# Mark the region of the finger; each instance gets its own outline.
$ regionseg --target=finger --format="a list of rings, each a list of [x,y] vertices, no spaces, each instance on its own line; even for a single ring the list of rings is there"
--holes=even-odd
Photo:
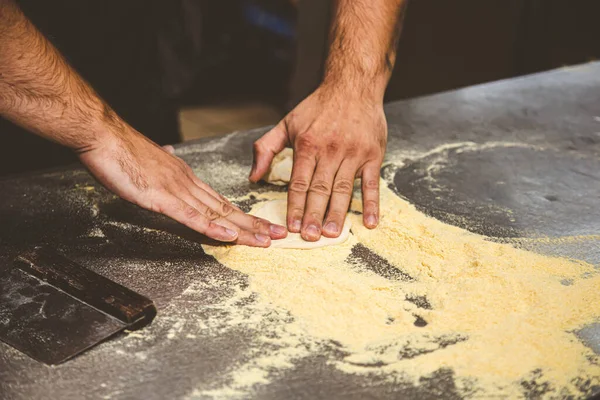
[[[238,206],[233,203],[228,199],[214,190],[213,188],[201,180],[194,174],[192,172],[191,177],[192,179],[196,185],[210,194],[214,197],[229,204],[234,208],[238,210],[243,212]]]
[[[269,168],[274,157],[283,150],[288,142],[288,137],[284,121],[283,119],[280,123],[264,135],[254,143],[253,152],[253,164],[249,179],[252,182],[257,182],[262,178]]]
[[[193,180],[196,185],[197,186],[209,193],[213,196],[213,197],[222,199],[222,200],[230,203],[233,205],[227,198],[223,196],[215,190],[209,185],[203,181],[194,174],[192,169],[190,176],[192,180]]]
[[[316,159],[313,154],[306,152],[294,152],[294,162],[288,190],[287,225],[290,232],[298,233],[301,231],[307,195],[315,168],[316,164]]]
[[[171,145],[164,145],[166,146],[162,146],[162,149],[166,151],[168,153],[172,155],[176,154],[175,153],[175,150],[173,146]]]
[[[212,202],[212,197],[206,193],[202,195],[202,199],[198,199],[189,191],[179,191],[179,194],[186,203],[191,205],[209,220],[217,224],[237,233],[237,238],[234,243],[257,247],[266,247],[270,246],[271,240],[270,236],[257,232],[250,232],[242,228],[221,214],[229,215],[234,208],[226,207],[217,211],[214,208],[220,207],[213,202],[213,208],[203,202],[202,200],[208,200],[207,203]]]
[[[238,233],[238,237],[235,241],[236,244],[249,246],[256,247],[269,247],[271,243],[271,238],[267,235],[262,234],[258,233],[254,233],[243,229],[233,223],[225,218],[220,217],[214,220],[215,224],[216,223],[237,231]]]
[[[273,224],[269,221],[244,213],[241,211],[237,210],[229,215],[227,219],[246,231],[252,232],[258,235],[268,236],[273,239],[282,239],[286,237],[288,233],[286,228],[284,226]]]
[[[236,209],[241,210],[235,205],[228,200],[228,199],[217,192],[210,186],[197,177],[192,169],[189,165],[185,164],[186,166],[185,168],[187,172],[187,176],[194,182],[194,184],[210,194],[214,197],[223,201],[229,204]]]
[[[366,227],[370,229],[377,227],[379,220],[379,190],[380,168],[381,163],[377,162],[370,162],[363,168],[361,180],[363,205],[363,222]]]
[[[336,174],[342,161],[334,161],[321,159],[318,163],[309,188],[303,219],[302,226],[301,235],[304,240],[311,241],[316,241],[320,239],[322,231],[322,227],[325,214],[331,196],[333,184]]]
[[[344,160],[341,165],[336,175],[332,188],[332,193],[326,218],[324,224],[322,232],[324,236],[333,238],[338,237],[341,233],[352,197],[354,181],[358,167],[358,163],[354,161],[348,161]]]
[[[272,224],[268,221],[245,213],[235,207],[228,201],[221,196],[215,197],[201,188],[195,185],[190,185],[189,189],[190,195],[194,197],[191,201],[199,203],[209,208],[223,218],[229,221],[238,227],[254,234],[259,241],[263,241],[265,236],[275,239],[280,239],[287,236],[287,232],[286,228],[280,225]]]
[[[200,213],[197,209],[180,199],[169,194],[168,198],[163,200],[157,211],[198,232],[218,241],[229,242],[235,241],[238,237],[238,232],[232,229],[221,226]]]

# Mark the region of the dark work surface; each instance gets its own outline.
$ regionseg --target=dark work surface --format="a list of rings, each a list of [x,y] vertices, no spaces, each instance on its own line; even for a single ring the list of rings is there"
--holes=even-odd
[[[245,361],[256,347],[256,334],[265,334],[265,319],[286,324],[286,315],[259,315],[251,295],[234,313],[219,306],[238,289],[247,287],[247,278],[204,255],[198,243],[202,238],[163,218],[124,203],[100,187],[85,171],[76,167],[0,180],[0,268],[7,267],[20,251],[42,243],[56,248],[69,258],[155,301],[159,312],[153,323],[136,336],[123,334],[58,367],[47,367],[0,343],[0,398],[20,399],[39,398],[184,398],[198,390],[217,388],[234,366]],[[503,240],[526,237],[595,235],[600,231],[600,62],[387,105],[390,136],[387,161],[381,174],[390,186],[425,212],[447,222]],[[271,384],[255,386],[253,394],[259,398],[358,398],[459,398],[450,370],[441,368],[435,375],[423,378],[418,386],[391,383],[377,376],[348,376],[327,363],[337,356],[331,347],[321,355],[298,359],[292,368],[274,374]],[[197,170],[200,176],[228,197],[264,188],[249,184],[242,173],[251,166],[251,144],[265,129],[178,146],[177,152]],[[594,240],[531,248],[540,252],[575,257],[600,266],[600,245]],[[373,266],[372,271],[390,279],[413,279],[390,269],[366,248],[357,246],[351,256]],[[600,326],[592,325],[578,333],[582,340],[600,354]],[[232,323],[258,315],[256,326]],[[232,178],[221,175],[223,165],[230,166]],[[413,299],[421,307],[428,307],[427,299]]]

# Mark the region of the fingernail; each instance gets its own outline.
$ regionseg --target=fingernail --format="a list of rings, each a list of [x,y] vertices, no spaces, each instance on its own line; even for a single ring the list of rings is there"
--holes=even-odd
[[[293,229],[295,231],[299,231],[301,228],[301,221],[299,220],[294,220],[291,225],[291,229]]]
[[[255,233],[255,237],[259,242],[264,243],[268,242],[269,238],[268,236],[261,234],[257,233],[256,235]]]
[[[320,233],[318,229],[315,225],[309,225],[306,229],[306,233],[310,236],[316,237],[320,235]]]
[[[337,224],[334,222],[329,222],[325,225],[324,229],[329,232],[332,233],[337,233],[338,231]]]
[[[285,233],[286,232],[286,228],[282,226],[273,224],[271,225],[270,226],[270,230],[272,234],[277,235],[281,235]]]
[[[375,227],[377,224],[377,219],[375,215],[369,215],[367,218],[367,225],[371,227]]]
[[[228,229],[230,228],[225,228],[226,233],[230,236],[235,237],[237,236],[237,232],[234,230]]]

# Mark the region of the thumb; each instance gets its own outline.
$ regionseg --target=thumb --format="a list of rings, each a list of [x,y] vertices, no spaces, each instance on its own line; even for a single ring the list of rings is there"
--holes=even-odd
[[[162,149],[168,153],[172,155],[176,154],[175,153],[175,150],[173,146],[171,145],[166,145],[162,146]]]
[[[267,171],[274,157],[283,150],[288,142],[288,137],[284,122],[282,120],[280,123],[264,135],[254,143],[253,151],[254,156],[252,169],[249,178],[250,182],[258,182],[264,175]]]

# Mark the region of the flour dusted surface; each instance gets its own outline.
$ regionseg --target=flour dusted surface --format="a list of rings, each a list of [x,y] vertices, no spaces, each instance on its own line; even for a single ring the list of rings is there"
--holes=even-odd
[[[453,370],[456,387],[465,397],[524,396],[529,381],[544,389],[542,395],[549,397],[582,396],[600,382],[598,356],[580,342],[572,332],[600,319],[600,277],[592,265],[582,262],[544,256],[499,243],[428,217],[385,188],[382,194],[382,214],[380,228],[371,231],[362,226],[360,215],[352,215],[354,236],[340,246],[311,250],[263,249],[229,246],[203,247],[225,266],[249,275],[250,290],[256,293],[259,302],[289,312],[294,321],[285,330],[295,341],[333,343],[340,346],[345,357],[330,360],[339,369],[350,374],[376,374],[413,384],[443,368]],[[266,381],[268,374],[254,381],[260,367],[268,372],[269,358],[263,357],[255,367],[244,366],[232,373],[242,389],[245,377],[248,388]],[[383,262],[400,273],[398,279],[391,279],[353,253],[358,246],[366,247],[372,254],[369,262]],[[304,354],[280,353],[271,362],[285,366],[280,357],[288,356],[290,362]],[[260,200],[284,198],[283,193],[256,194]],[[221,388],[211,392],[212,396],[223,394],[232,388]],[[360,201],[353,201],[353,210],[360,213]]]

